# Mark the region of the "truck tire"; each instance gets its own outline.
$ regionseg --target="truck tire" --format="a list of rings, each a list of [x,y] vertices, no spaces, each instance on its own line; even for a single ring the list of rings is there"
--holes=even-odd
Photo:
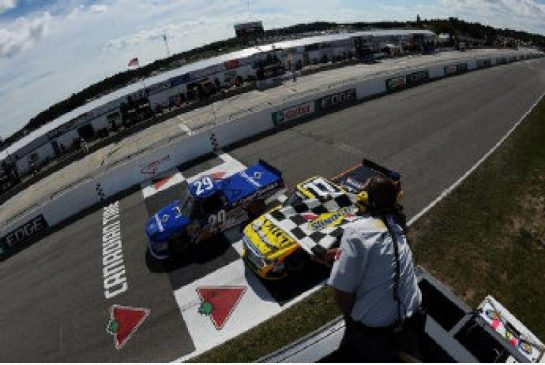
[[[298,249],[286,258],[284,262],[286,271],[291,273],[303,271],[308,265],[310,261],[309,255],[302,249]]]
[[[169,249],[172,255],[174,256],[179,255],[186,251],[189,247],[191,242],[189,237],[185,231],[177,236],[170,239],[169,242]]]
[[[253,202],[249,205],[247,209],[248,215],[248,221],[252,221],[260,216],[265,210],[266,206],[264,201],[263,200],[260,200]]]

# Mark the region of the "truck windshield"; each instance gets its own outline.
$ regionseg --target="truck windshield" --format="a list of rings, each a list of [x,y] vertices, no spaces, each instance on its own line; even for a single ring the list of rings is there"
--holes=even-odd
[[[186,217],[190,217],[194,204],[194,199],[188,191],[187,194],[184,196],[182,198],[179,205],[179,210],[181,215]]]
[[[299,203],[303,201],[304,200],[302,196],[295,190],[291,192],[291,193],[285,201],[283,205],[284,207],[294,205]]]

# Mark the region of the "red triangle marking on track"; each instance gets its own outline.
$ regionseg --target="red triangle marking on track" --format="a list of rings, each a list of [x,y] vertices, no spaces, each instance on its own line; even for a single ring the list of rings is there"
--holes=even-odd
[[[246,290],[246,287],[242,286],[227,286],[223,287],[203,287],[197,288],[197,291],[202,303],[199,311],[203,314],[209,315],[216,329],[221,330],[240,301]]]
[[[170,176],[162,179],[158,179],[152,180],[153,183],[156,190],[158,190],[168,182],[172,177],[173,176]]]
[[[113,305],[110,309],[110,323],[106,331],[114,336],[114,340],[115,348],[119,350],[123,347],[144,321],[150,313],[150,310],[145,308],[137,308],[117,305]]]

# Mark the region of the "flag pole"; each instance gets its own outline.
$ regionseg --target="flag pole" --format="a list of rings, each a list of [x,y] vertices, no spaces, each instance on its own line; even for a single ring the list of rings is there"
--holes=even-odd
[[[146,93],[146,88],[145,79],[142,73],[141,78],[141,80],[143,88],[142,94],[145,95]],[[139,64],[139,69],[140,71],[141,67]]]
[[[163,34],[163,38],[165,45],[167,53],[167,58],[170,57],[170,50],[169,48],[166,34]]]
[[[137,57],[135,57],[129,61],[128,67],[130,68],[132,66],[137,66],[138,70],[142,69],[141,68],[139,61]],[[143,87],[143,92],[145,93],[146,86],[145,81],[143,75],[142,75],[140,79],[141,82]]]

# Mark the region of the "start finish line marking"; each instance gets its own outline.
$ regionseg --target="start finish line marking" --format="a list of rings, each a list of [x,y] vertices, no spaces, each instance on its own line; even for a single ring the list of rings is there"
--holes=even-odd
[[[121,233],[121,225],[119,211],[119,200],[104,208],[102,221],[103,225],[102,234],[102,257],[104,293],[106,299],[110,299],[124,292],[128,289],[125,266],[123,260]]]

